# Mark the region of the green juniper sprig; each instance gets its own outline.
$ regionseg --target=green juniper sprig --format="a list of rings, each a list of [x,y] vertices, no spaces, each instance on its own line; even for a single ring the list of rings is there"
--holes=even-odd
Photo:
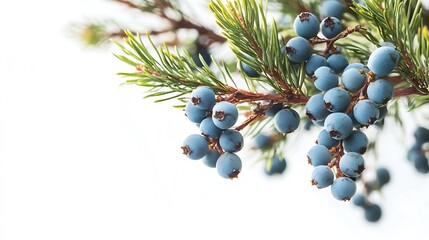
[[[416,94],[425,95],[429,93],[428,89],[429,75],[428,68],[429,70],[429,38],[427,32],[427,28],[424,24],[422,16],[422,10],[420,2],[415,0],[405,1],[385,0],[381,2],[365,0],[366,6],[355,4],[353,9],[374,31],[367,35],[369,41],[378,46],[383,42],[390,42],[395,45],[401,56],[401,60],[396,70],[403,79],[412,86],[396,92],[396,96]],[[427,96],[423,97],[429,101]],[[377,33],[381,36],[376,37]]]

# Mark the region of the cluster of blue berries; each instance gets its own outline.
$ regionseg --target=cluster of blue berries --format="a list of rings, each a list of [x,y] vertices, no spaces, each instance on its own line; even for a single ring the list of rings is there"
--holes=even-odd
[[[360,176],[365,168],[363,155],[366,151],[369,143],[368,138],[360,129],[371,125],[381,120],[386,116],[387,110],[386,104],[393,98],[393,87],[390,82],[382,78],[390,73],[399,61],[399,54],[392,46],[384,46],[378,48],[370,55],[367,66],[360,63],[352,63],[347,65],[341,75],[341,85],[337,72],[328,66],[321,66],[316,69],[313,77],[315,86],[320,92],[312,96],[306,104],[306,115],[317,125],[325,127],[319,134],[316,145],[310,149],[307,156],[309,163],[315,167],[312,174],[312,183],[320,189],[331,185],[331,191],[334,197],[339,200],[350,200],[356,192],[356,178]],[[335,175],[332,170],[336,171]]]
[[[342,32],[344,28],[339,19],[332,16],[326,17],[320,22],[318,18],[315,14],[308,12],[302,12],[294,19],[294,30],[298,36],[292,38],[285,44],[285,52],[289,60],[294,63],[305,63],[305,69],[307,74],[311,76],[318,67],[319,66],[329,66],[337,73],[341,72],[348,64],[347,60],[343,55],[339,54],[335,51],[326,58],[316,54],[312,54],[313,51],[312,46],[309,40],[318,37],[319,32],[327,39],[332,39]]]
[[[420,126],[415,129],[413,136],[414,134],[414,139],[415,141],[408,151],[407,155],[407,159],[410,161],[417,171],[424,174],[429,173],[429,159],[428,161],[427,153],[429,153],[429,129]]]
[[[315,124],[323,127],[316,141],[317,145],[312,147],[307,154],[308,161],[314,168],[312,175],[312,184],[320,188],[331,186],[331,191],[334,197],[339,200],[350,200],[356,192],[356,179],[361,175],[365,168],[363,155],[366,151],[369,143],[368,138],[361,128],[367,127],[383,120],[388,111],[386,105],[393,97],[393,86],[389,81],[383,78],[392,72],[399,61],[399,54],[394,46],[387,44],[376,49],[370,56],[366,65],[359,63],[350,63],[339,48],[332,47],[327,54],[314,54],[311,45],[310,39],[317,39],[319,32],[327,39],[334,38],[343,31],[343,27],[339,19],[334,16],[327,16],[320,22],[315,14],[307,12],[303,12],[297,16],[294,22],[294,30],[298,36],[291,39],[286,43],[286,53],[289,60],[295,63],[304,63],[306,74],[312,78],[315,87],[319,92],[310,97],[306,105],[306,115]],[[337,1],[326,1],[321,5],[336,4]]]
[[[200,134],[193,134],[187,137],[183,142],[182,149],[184,155],[193,160],[202,159],[203,163],[209,167],[216,168],[220,176],[230,179],[236,178],[240,172],[242,167],[242,163],[240,157],[234,153],[241,150],[244,144],[243,137],[240,132],[232,128],[238,120],[238,110],[236,106],[230,102],[224,101],[216,102],[216,96],[214,92],[210,87],[204,86],[198,86],[191,94],[190,100],[185,107],[185,114],[191,122],[196,123],[200,130]]]
[[[379,204],[373,202],[369,198],[372,192],[376,191],[380,191],[386,184],[390,182],[390,173],[388,169],[384,167],[378,167],[376,170],[376,178],[371,181],[367,181],[365,184],[365,193],[361,193],[357,194],[353,197],[352,201],[354,205],[362,208],[364,212],[364,217],[367,221],[371,222],[375,222],[379,221],[382,215],[382,210]]]

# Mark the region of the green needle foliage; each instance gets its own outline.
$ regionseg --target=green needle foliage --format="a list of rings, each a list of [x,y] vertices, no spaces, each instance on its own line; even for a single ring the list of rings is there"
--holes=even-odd
[[[384,7],[376,1],[365,0],[366,7],[356,4],[353,9],[365,22],[369,26],[376,30],[370,32],[374,35],[379,35],[379,38],[373,37],[367,39],[379,47],[382,41],[386,42],[390,42],[394,44],[400,53],[402,60],[397,68],[397,72],[409,82],[419,93],[428,94],[429,71],[429,45],[428,28],[424,24],[422,14],[422,8],[420,7],[420,1],[411,0],[407,1],[388,0],[384,1]]]
[[[144,44],[140,36],[135,36],[129,31],[124,31],[128,38],[125,41],[129,49],[119,43],[116,44],[121,48],[125,55],[115,55],[122,61],[136,68],[137,72],[127,73],[119,73],[119,75],[127,78],[126,83],[147,87],[149,88],[148,93],[145,97],[157,97],[156,101],[163,101],[177,98],[190,93],[198,86],[203,85],[211,87],[218,93],[226,93],[230,91],[227,82],[233,81],[227,68],[223,67],[224,72],[222,81],[209,67],[201,57],[204,66],[200,68],[196,65],[192,58],[186,51],[180,52],[176,49],[176,53],[172,53],[167,45],[156,47],[149,37],[150,49]],[[219,63],[217,67],[222,68]]]

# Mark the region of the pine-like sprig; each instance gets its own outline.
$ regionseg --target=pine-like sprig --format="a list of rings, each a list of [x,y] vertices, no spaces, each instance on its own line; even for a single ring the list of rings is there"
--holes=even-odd
[[[388,0],[381,1],[365,0],[366,7],[355,3],[353,10],[365,21],[367,25],[375,30],[372,35],[379,35],[380,37],[372,37],[367,39],[379,47],[381,42],[390,42],[395,45],[401,56],[401,60],[395,71],[409,84],[411,84],[415,94],[428,94],[429,72],[429,37],[427,31],[427,26],[424,25],[420,1],[410,0],[406,1]],[[419,101],[419,106],[425,102]],[[429,100],[425,95],[423,99]],[[411,107],[418,107],[415,104]]]

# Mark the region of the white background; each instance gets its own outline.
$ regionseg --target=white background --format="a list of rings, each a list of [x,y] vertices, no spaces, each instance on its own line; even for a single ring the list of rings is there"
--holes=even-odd
[[[207,168],[199,161],[192,161],[181,155],[180,146],[186,135],[199,132],[197,128],[187,120],[181,111],[171,107],[171,103],[157,104],[141,99],[145,90],[134,86],[119,86],[124,81],[114,73],[133,70],[115,58],[112,53],[119,53],[118,48],[111,46],[96,50],[87,48],[68,36],[67,27],[70,23],[110,16],[137,22],[136,12],[127,12],[124,7],[101,0],[57,1],[41,0],[37,1],[9,1],[0,4],[0,146],[0,171],[2,186],[1,232],[4,240],[131,239],[301,239],[307,238],[330,239],[426,239],[429,226],[429,197],[428,176],[417,173],[405,158],[406,149],[412,142],[408,132],[403,132],[391,121],[387,121],[387,129],[380,140],[378,164],[388,167],[392,175],[392,180],[379,195],[372,196],[383,207],[383,217],[380,222],[373,224],[365,222],[362,211],[350,203],[336,201],[328,189],[318,190],[310,185],[309,180],[312,168],[306,163],[305,154],[314,141],[318,130],[308,133],[297,131],[287,153],[288,166],[284,175],[270,178],[265,176],[252,151],[240,151],[244,166],[239,178],[232,181],[220,178],[214,169]],[[420,115],[406,119],[406,129],[411,131],[417,124],[427,124]],[[367,172],[370,179],[372,173],[370,160]],[[247,138],[246,147],[251,146],[251,140]]]

